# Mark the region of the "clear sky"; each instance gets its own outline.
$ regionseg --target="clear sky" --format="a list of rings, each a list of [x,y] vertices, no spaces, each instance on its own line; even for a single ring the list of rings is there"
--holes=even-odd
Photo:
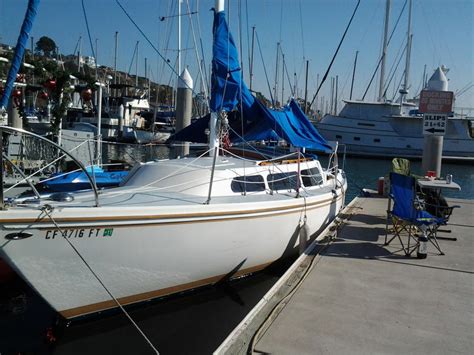
[[[301,97],[304,89],[305,60],[309,60],[309,97],[315,94],[318,74],[322,79],[356,4],[357,0],[230,0],[225,3],[234,37],[239,44],[242,39],[242,56],[244,64],[244,73],[248,75],[248,48],[252,25],[256,27],[270,83],[273,88],[275,79],[276,45],[280,42],[292,84],[296,73],[297,84]],[[474,0],[413,0],[413,40],[410,73],[410,97],[420,91],[425,64],[428,77],[439,64],[448,67],[449,89],[456,93],[474,83],[473,30]],[[168,84],[175,77],[133,25],[114,0],[84,0],[93,43],[98,40],[98,63],[113,66],[114,34],[119,31],[119,54],[118,65],[121,70],[135,72],[135,64],[131,65],[136,42],[140,40],[139,51],[140,76],[144,73],[144,57],[148,58],[154,80]],[[353,97],[358,99],[362,97],[380,55],[385,5],[384,0],[362,0],[359,9],[329,75],[339,77],[339,98],[348,98],[355,54],[359,50]],[[32,33],[35,41],[44,35],[54,39],[62,54],[72,54],[81,35],[84,55],[92,55],[80,0],[42,0]],[[177,45],[177,21],[175,16],[160,22],[160,17],[177,14],[176,0],[119,0],[149,38],[172,64],[175,62]],[[212,20],[210,9],[214,6],[214,0],[183,0],[182,12],[187,13],[188,4],[192,12],[197,11],[193,18],[196,38],[199,45],[201,40],[208,68],[211,56]],[[15,45],[28,0],[0,0],[0,42]],[[183,64],[188,66],[195,83],[199,84],[197,65],[189,16],[182,16],[182,32]],[[390,45],[386,71],[389,72],[406,36],[408,11],[404,11]],[[269,97],[269,93],[258,46],[255,44],[255,64],[254,88]],[[474,107],[474,87],[457,98],[456,107]],[[405,0],[392,0],[390,28],[395,24]],[[376,99],[377,76],[366,98],[370,100]],[[393,78],[394,84],[400,81],[404,65],[403,60]],[[330,79],[320,94],[329,97]],[[285,97],[289,95],[289,80],[285,79]],[[393,95],[394,87],[393,83],[387,92],[390,99]],[[278,86],[281,97],[281,72]]]

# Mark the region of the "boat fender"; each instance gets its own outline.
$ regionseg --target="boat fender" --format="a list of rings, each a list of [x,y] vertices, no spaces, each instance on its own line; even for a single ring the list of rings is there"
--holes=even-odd
[[[299,254],[303,254],[306,248],[308,239],[309,239],[310,234],[310,230],[308,225],[307,224],[305,220],[302,225],[300,223],[299,230]]]

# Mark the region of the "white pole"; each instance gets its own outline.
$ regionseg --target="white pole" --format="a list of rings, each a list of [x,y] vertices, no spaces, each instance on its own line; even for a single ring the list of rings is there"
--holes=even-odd
[[[407,38],[406,60],[405,67],[405,72],[404,81],[403,92],[401,96],[401,103],[405,102],[405,97],[408,93],[409,78],[410,68],[411,46],[412,40],[411,28],[412,14],[412,0],[410,0],[409,3],[408,21]]]
[[[182,0],[178,0],[178,64],[177,62],[178,67],[177,70],[178,76],[181,74],[181,8]],[[179,82],[179,78],[178,77],[178,82]]]
[[[101,140],[101,130],[102,108],[102,96],[103,84],[99,82],[95,84],[99,86],[98,93],[98,106],[97,127],[97,135],[96,158],[97,163],[100,167],[102,165],[101,158],[102,143]]]
[[[219,149],[215,149],[219,147],[219,139],[217,130],[218,118],[218,113],[214,112],[211,112],[210,117],[209,127],[210,131],[209,136],[209,145],[210,153],[209,151],[210,156],[219,156]],[[216,0],[215,9],[216,13],[223,12],[224,10],[224,0]]]
[[[223,12],[224,10],[224,0],[216,0],[215,7],[215,9],[216,13]]]

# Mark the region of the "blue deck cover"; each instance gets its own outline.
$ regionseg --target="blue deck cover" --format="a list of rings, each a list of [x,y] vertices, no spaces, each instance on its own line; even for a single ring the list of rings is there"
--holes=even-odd
[[[332,151],[331,147],[310,122],[294,99],[286,106],[280,110],[269,109],[253,96],[243,80],[239,61],[238,52],[232,35],[229,31],[224,12],[214,13],[213,40],[212,81],[210,107],[213,112],[225,111],[230,112],[238,111],[237,118],[241,113],[244,119],[242,138],[246,141],[252,141],[282,138],[295,147],[303,147],[320,151]],[[197,133],[209,122],[209,117],[204,117],[183,130],[171,138],[171,140],[188,140],[200,142],[206,142],[204,133]],[[239,134],[231,133],[230,138],[233,143],[241,140]],[[241,131],[240,126],[237,131]]]

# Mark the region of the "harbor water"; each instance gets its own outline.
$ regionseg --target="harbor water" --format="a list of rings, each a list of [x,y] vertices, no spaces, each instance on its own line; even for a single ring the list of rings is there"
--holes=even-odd
[[[211,354],[286,270],[293,260],[285,260],[259,273],[243,278],[204,288],[159,300],[152,301],[126,308],[130,314],[161,354]],[[49,341],[53,335],[56,339],[54,345],[48,344],[48,328],[52,326],[55,320],[54,311],[32,290],[20,280],[16,279],[0,286],[0,354],[20,353],[27,354],[153,354],[152,349],[124,315],[117,311],[103,314],[67,324],[62,324],[49,333]],[[377,189],[377,183],[380,177],[386,176],[391,169],[391,160],[375,159],[367,159],[347,157],[344,163],[349,185],[346,200],[347,204],[365,188]],[[104,148],[104,158],[108,160],[122,160],[132,165],[138,162],[169,158],[169,149],[164,146],[133,146],[129,145],[107,144]],[[462,191],[442,191],[446,196],[467,199],[474,199],[474,166],[466,164],[443,163],[442,176],[453,175],[453,181],[461,185]],[[421,161],[413,161],[410,166],[413,173],[421,175]],[[321,158],[323,166],[327,163],[325,158]]]

